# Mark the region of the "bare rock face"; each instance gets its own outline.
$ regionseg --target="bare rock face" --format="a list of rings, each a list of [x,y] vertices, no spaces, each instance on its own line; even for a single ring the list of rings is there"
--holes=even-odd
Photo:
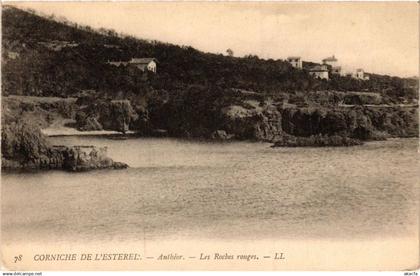
[[[97,169],[122,169],[128,167],[125,163],[115,162],[107,156],[107,148],[99,148],[92,146],[54,146],[50,145],[38,128],[34,126],[22,123],[7,126],[3,126],[2,131],[2,169],[29,169],[33,170],[42,169],[54,169],[72,171],[85,171]]]
[[[97,169],[115,168],[117,169],[126,168],[128,167],[125,163],[115,162],[107,156],[107,148],[105,147],[98,148],[93,146],[84,146],[62,147],[55,147],[55,149],[63,155],[63,164],[62,166],[64,170],[73,171],[87,171]]]
[[[223,128],[228,133],[235,136],[238,139],[245,139],[265,141],[272,141],[282,133],[281,122],[281,114],[274,105],[267,104],[263,104],[253,101],[249,101],[242,105],[232,105],[222,109],[222,113],[225,119],[225,122]]]
[[[212,138],[217,139],[230,134],[236,139],[241,139],[276,142],[278,146],[338,146],[359,145],[362,141],[383,140],[389,137],[407,137],[416,135],[414,131],[418,129],[418,113],[416,109],[388,108],[359,107],[345,108],[299,107],[278,107],[268,102],[264,102],[249,100],[239,104],[227,106],[221,110],[223,122],[220,128],[227,133],[213,133]]]
[[[24,122],[20,123],[13,123],[6,125],[2,125],[2,130],[1,134],[2,138],[2,157],[6,159],[15,160],[34,160],[43,158],[44,156],[48,156],[49,152],[50,146],[45,136],[41,133],[39,128],[35,125]]]
[[[103,128],[102,124],[98,122],[98,119],[92,116],[93,117],[90,117],[86,118],[85,123],[81,128],[80,126],[80,130],[85,131],[92,131],[103,130]]]
[[[98,100],[92,99],[90,103],[80,109],[76,115],[76,120],[79,130],[115,130],[124,133],[128,131],[130,124],[138,119],[138,115],[133,108],[129,100]]]

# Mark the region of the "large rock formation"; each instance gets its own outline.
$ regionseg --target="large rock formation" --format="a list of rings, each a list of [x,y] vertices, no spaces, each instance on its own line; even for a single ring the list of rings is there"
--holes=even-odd
[[[282,116],[282,129],[289,135],[307,137],[320,134],[325,135],[338,135],[366,141],[371,140],[383,139],[387,137],[409,137],[418,135],[418,112],[417,108],[392,107],[371,107],[358,106],[349,108],[286,108],[281,110]]]
[[[65,119],[73,119],[77,109],[76,100],[75,98],[52,98],[34,97],[12,96],[5,97],[2,97],[1,105],[2,109],[2,114],[1,118],[2,124],[9,124],[12,122],[16,122],[19,120],[23,122],[31,122],[42,128],[45,128],[56,122]]]
[[[118,169],[123,168],[127,168],[126,164],[118,162],[114,162],[112,159],[107,156],[107,148],[105,147],[98,148],[93,146],[75,146],[71,147],[63,146],[53,146],[53,150],[60,154],[58,155],[63,157],[62,162],[62,168],[69,171],[86,171],[94,169],[98,169],[113,168]]]
[[[115,130],[124,133],[128,131],[130,127],[130,124],[137,120],[138,116],[132,107],[129,100],[101,100],[93,99],[89,104],[82,106],[76,115],[76,124],[80,130]]]
[[[296,146],[321,146],[356,145],[362,143],[359,141],[383,140],[389,137],[414,137],[418,135],[418,108],[377,106],[329,107],[290,107],[277,106],[269,102],[261,102],[253,100],[244,102],[226,107],[221,110],[223,122],[218,131],[221,135],[212,134],[212,138],[220,139],[220,136],[232,136],[236,139],[246,139],[277,142],[277,146],[285,145]]]
[[[224,122],[222,127],[227,133],[233,135],[237,139],[246,139],[266,141],[272,141],[282,133],[281,123],[282,121],[281,114],[276,107],[270,104],[263,103],[261,104],[256,101],[246,101],[244,105],[232,105],[222,109],[222,114],[224,118]]]
[[[2,127],[2,169],[57,169],[71,171],[84,171],[96,169],[104,169],[108,168],[119,169],[128,167],[125,163],[115,162],[107,156],[107,148],[99,148],[92,146],[51,146],[46,139],[46,138],[40,131],[38,127],[25,123],[13,123]]]

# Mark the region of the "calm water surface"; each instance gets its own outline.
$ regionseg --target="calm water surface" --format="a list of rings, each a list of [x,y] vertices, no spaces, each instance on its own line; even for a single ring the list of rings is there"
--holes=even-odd
[[[115,160],[128,163],[130,168],[126,170],[106,170],[81,173],[69,173],[57,171],[2,175],[2,238],[5,243],[20,241],[37,242],[45,240],[54,241],[72,240],[133,241],[166,237],[221,239],[287,238],[369,239],[373,236],[405,236],[415,234],[417,230],[418,198],[418,164],[417,139],[399,139],[383,142],[374,142],[361,146],[349,148],[269,148],[270,144],[244,142],[222,143],[193,142],[173,139],[140,139],[116,140],[94,137],[51,138],[55,144],[74,144],[108,146],[109,155]]]

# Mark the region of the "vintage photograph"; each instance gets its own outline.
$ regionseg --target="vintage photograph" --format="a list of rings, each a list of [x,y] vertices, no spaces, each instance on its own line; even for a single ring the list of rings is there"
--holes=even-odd
[[[3,270],[17,271],[104,270],[416,270],[419,266],[419,112],[419,6],[417,2],[52,2],[3,2],[1,16],[1,265]]]

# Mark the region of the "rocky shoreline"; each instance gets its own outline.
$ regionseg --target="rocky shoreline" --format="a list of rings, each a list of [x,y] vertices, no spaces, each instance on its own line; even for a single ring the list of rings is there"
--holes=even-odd
[[[108,157],[106,147],[84,146],[66,146],[62,145],[58,146],[50,145],[46,138],[37,127],[27,124],[14,124],[7,126],[3,126],[2,133],[2,170],[12,171],[15,170],[61,170],[73,172],[87,171],[101,169],[124,169],[129,166],[124,163],[115,161]]]
[[[170,106],[162,106],[149,116],[137,108],[132,108],[129,100],[109,101],[80,101],[81,106],[77,105],[78,100],[17,97],[6,98],[2,103],[2,170],[25,170],[54,169],[74,172],[101,169],[123,169],[128,167],[126,164],[114,161],[106,155],[106,149],[92,146],[54,146],[47,143],[49,134],[62,134],[62,130],[71,135],[76,133],[85,135],[103,133],[118,135],[114,139],[124,139],[128,134],[140,137],[169,137],[199,140],[227,141],[236,140],[262,141],[272,143],[274,147],[330,147],[362,145],[366,141],[384,140],[394,137],[418,137],[418,107],[384,106],[356,106],[348,107],[334,106],[324,107],[320,106],[300,107],[263,100],[251,99],[244,99],[212,109],[206,116],[202,115],[184,117],[177,113],[170,112]],[[87,127],[95,119],[99,128]],[[57,124],[71,121],[76,123],[70,124]],[[156,113],[161,114],[161,119],[156,118]],[[50,130],[44,134],[41,128]],[[95,102],[93,106],[85,102]],[[124,134],[120,138],[117,133]]]
[[[2,170],[11,171],[18,171],[25,170],[23,171],[42,170],[62,170],[72,172],[79,172],[103,169],[124,169],[129,168],[127,164],[121,162],[117,162],[106,156],[106,148],[97,148],[92,146],[90,154],[80,150],[84,147],[78,146],[69,147],[63,146],[59,148],[54,147],[50,156],[44,156],[36,159],[25,161],[9,160],[11,159],[2,158],[2,165],[1,163]]]
[[[407,108],[401,107],[367,107],[363,106],[347,107],[331,107],[327,108],[321,107],[290,107],[278,106],[268,103],[255,102],[248,101],[248,105],[233,105],[222,109],[222,122],[219,129],[212,134],[212,139],[225,140],[249,140],[264,141],[274,143],[273,147],[325,147],[350,146],[361,145],[365,142],[370,141],[384,140],[395,137],[418,137],[418,109],[414,107]]]

